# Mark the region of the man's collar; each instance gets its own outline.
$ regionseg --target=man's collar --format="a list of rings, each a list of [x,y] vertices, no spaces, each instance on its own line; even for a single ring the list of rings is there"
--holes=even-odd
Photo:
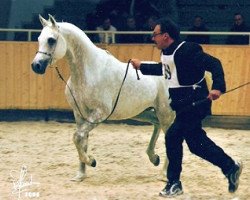
[[[173,54],[174,51],[178,46],[181,42],[182,41],[174,41],[169,47],[162,50],[163,55],[169,55]]]

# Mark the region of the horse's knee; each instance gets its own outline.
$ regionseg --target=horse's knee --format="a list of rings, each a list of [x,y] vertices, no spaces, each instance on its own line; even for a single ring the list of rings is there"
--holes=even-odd
[[[79,144],[82,140],[82,136],[77,133],[79,132],[76,132],[73,137],[73,141],[75,144]]]

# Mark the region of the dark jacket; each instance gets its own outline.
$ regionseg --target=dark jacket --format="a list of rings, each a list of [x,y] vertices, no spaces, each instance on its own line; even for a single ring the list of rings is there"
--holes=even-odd
[[[204,77],[205,71],[211,72],[213,81],[212,89],[220,90],[221,92],[225,92],[226,88],[223,69],[220,61],[216,58],[204,52],[199,44],[189,42],[185,42],[175,53],[174,57],[174,61],[176,66],[177,73],[177,77],[180,85],[192,85],[200,81]],[[199,84],[202,88],[196,88],[195,91],[192,87],[174,88],[169,88],[170,97],[172,101],[171,105],[174,110],[178,110],[193,103],[195,101],[203,99],[207,97],[208,93],[207,85],[205,79]],[[141,64],[140,70],[143,74],[148,75],[162,75],[162,62],[157,64]],[[175,42],[166,49],[162,50],[162,55],[171,55],[180,43],[181,42]]]
[[[241,45],[248,45],[249,43],[249,35],[232,35],[228,36],[226,43],[229,44],[238,45],[236,44]],[[232,32],[248,32],[250,31],[249,27],[246,26],[245,23],[244,23],[239,26],[235,25],[229,30]]]
[[[200,44],[208,44],[210,43],[210,39],[209,35],[188,35],[186,39],[186,41],[190,42],[194,42]],[[200,32],[205,32],[209,31],[205,26],[197,27],[193,26],[195,27],[193,27],[187,31]]]

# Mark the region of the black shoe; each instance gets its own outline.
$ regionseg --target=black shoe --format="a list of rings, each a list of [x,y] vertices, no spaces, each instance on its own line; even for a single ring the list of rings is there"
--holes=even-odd
[[[228,180],[229,185],[228,189],[230,193],[234,193],[237,189],[239,184],[239,178],[242,171],[243,165],[242,163],[236,162],[235,165],[229,172],[226,176]]]
[[[182,185],[180,181],[175,181],[173,182],[168,182],[164,189],[159,193],[160,196],[165,197],[173,197],[178,195],[183,194]]]

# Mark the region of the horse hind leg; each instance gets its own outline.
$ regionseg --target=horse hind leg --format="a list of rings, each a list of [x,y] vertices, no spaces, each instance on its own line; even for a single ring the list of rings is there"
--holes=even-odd
[[[153,133],[150,140],[148,147],[146,151],[149,158],[151,162],[152,163],[156,166],[158,166],[160,163],[160,157],[156,154],[155,153],[154,148],[155,150],[155,146],[159,136],[160,130],[160,129],[159,125],[154,124],[154,128]]]
[[[160,130],[161,130],[159,122],[153,109],[147,109],[140,114],[133,118],[133,119],[144,122],[148,122],[154,125],[154,129],[148,146],[146,152],[149,158],[150,162],[157,166],[160,164],[160,157],[156,154],[155,153],[155,147],[157,140],[159,136]]]

